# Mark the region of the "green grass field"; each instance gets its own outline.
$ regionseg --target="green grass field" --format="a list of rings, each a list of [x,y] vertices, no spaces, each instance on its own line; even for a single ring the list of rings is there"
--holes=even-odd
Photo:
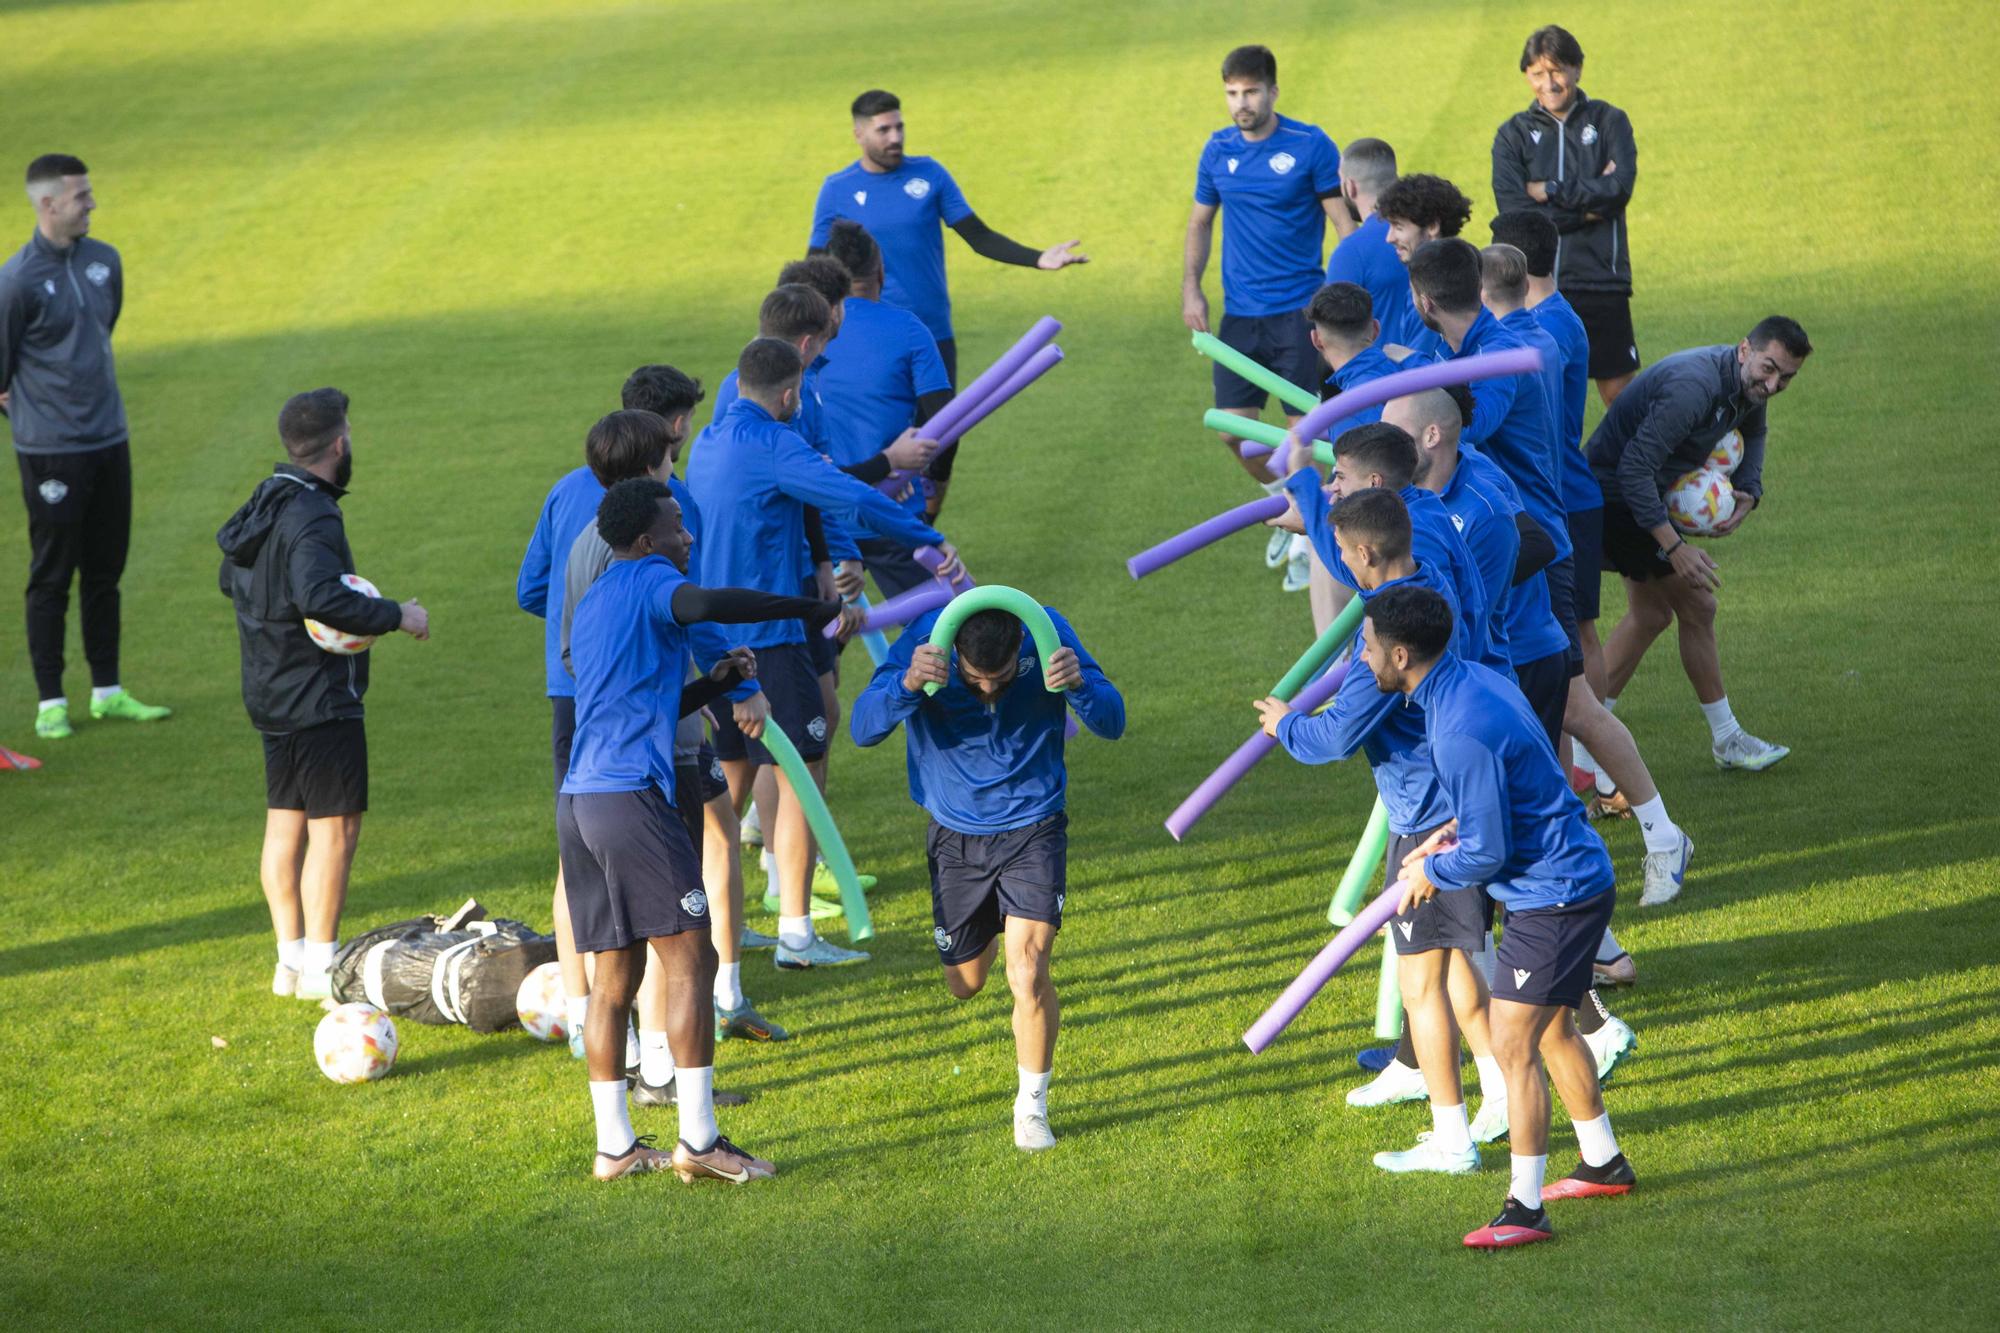
[[[18,611],[1,618],[0,738],[47,761],[0,792],[0,1326],[586,1325],[1070,1327],[1993,1327],[2000,1048],[1993,608],[1995,351],[2000,349],[2000,208],[1987,158],[2000,34],[1984,5],[1606,5],[1571,15],[1519,3],[1206,5],[300,5],[217,3],[0,4],[0,171],[54,148],[84,156],[129,275],[118,346],[140,497],[125,596],[125,682],[175,718],[38,746]],[[990,224],[1038,245],[1080,235],[1094,263],[1054,276],[989,265],[948,239],[963,362],[973,372],[1045,311],[1065,319],[1066,366],[979,432],[960,464],[946,523],[979,578],[1027,587],[1065,610],[1129,699],[1127,738],[1073,746],[1071,919],[1056,957],[1066,1021],[1051,1100],[1060,1149],[1024,1160],[1007,1133],[1013,1078],[1004,987],[957,1006],[935,976],[918,813],[905,799],[900,746],[837,753],[833,804],[859,861],[879,875],[875,961],[826,976],[776,975],[753,954],[745,983],[797,1041],[721,1052],[719,1082],[755,1095],[724,1126],[783,1170],[750,1191],[591,1183],[584,1074],[557,1048],[405,1022],[395,1075],[358,1090],[322,1080],[309,1059],[315,1010],[267,994],[272,945],[256,876],[262,784],[211,534],[275,460],[274,412],[289,393],[331,382],[353,394],[358,463],[347,526],[363,572],[433,609],[434,640],[384,644],[369,701],[374,797],[346,917],[349,929],[480,899],[544,926],[554,864],[539,626],[514,607],[513,575],[540,501],[634,364],[663,359],[719,380],[780,263],[800,253],[819,177],[853,158],[844,106],[871,84],[904,97],[913,151],[942,157]],[[1385,1179],[1367,1159],[1429,1125],[1421,1105],[1354,1113],[1341,1104],[1373,1012],[1373,947],[1261,1058],[1237,1036],[1325,937],[1325,898],[1372,799],[1366,772],[1269,763],[1180,846],[1159,820],[1254,723],[1250,707],[1309,636],[1303,598],[1282,598],[1247,535],[1134,586],[1123,557],[1246,496],[1198,420],[1209,390],[1178,320],[1178,261],[1195,153],[1222,116],[1215,65],[1241,40],[1279,51],[1283,109],[1465,185],[1484,241],[1491,130],[1527,99],[1513,64],[1526,31],[1554,17],[1580,34],[1590,90],[1629,109],[1644,159],[1631,215],[1642,353],[1733,339],[1773,309],[1802,319],[1820,349],[1773,411],[1768,504],[1719,554],[1730,694],[1747,726],[1796,750],[1768,775],[1720,774],[1670,643],[1657,650],[1621,706],[1699,857],[1679,903],[1618,918],[1643,980],[1617,1002],[1642,1042],[1607,1097],[1642,1192],[1558,1214],[1560,1244],[1494,1260],[1458,1248],[1504,1190],[1504,1149],[1472,1179]],[[26,564],[23,508],[0,501],[10,578]],[[1636,882],[1642,844],[1630,824],[1607,832],[1622,877]],[[18,241],[33,225],[24,198],[0,191]]]

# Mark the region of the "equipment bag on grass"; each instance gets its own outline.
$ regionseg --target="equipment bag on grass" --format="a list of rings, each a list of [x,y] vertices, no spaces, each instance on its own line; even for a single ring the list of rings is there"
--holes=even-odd
[[[337,955],[332,972],[332,994],[338,1002],[366,1001],[392,1015],[432,1025],[463,1024],[478,1032],[495,1032],[518,1022],[517,993],[524,978],[533,968],[556,959],[555,940],[515,920],[475,921],[453,930],[441,930],[438,917],[422,917],[378,928],[350,940]]]

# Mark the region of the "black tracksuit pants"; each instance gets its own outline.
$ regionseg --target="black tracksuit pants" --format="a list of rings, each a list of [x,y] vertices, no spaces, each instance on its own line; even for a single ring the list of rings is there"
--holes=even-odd
[[[86,451],[42,454],[16,453],[29,520],[31,556],[26,596],[27,640],[40,700],[63,697],[64,647],[71,579],[79,577],[82,639],[93,685],[103,687],[119,684],[120,608],[119,584],[127,559],[132,503],[129,444],[122,442]]]

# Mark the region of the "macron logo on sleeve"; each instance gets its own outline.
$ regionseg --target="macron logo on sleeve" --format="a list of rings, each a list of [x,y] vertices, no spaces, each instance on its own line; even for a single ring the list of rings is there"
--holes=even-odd
[[[853,197],[857,205],[865,206],[867,195],[866,190],[858,190],[853,193]]]
[[[1227,160],[1227,169],[1233,175],[1237,170],[1239,163],[1238,159],[1232,158]]]

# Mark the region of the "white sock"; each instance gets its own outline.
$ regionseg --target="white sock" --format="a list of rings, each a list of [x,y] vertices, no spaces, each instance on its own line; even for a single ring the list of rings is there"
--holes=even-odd
[[[1507,1096],[1507,1091],[1504,1074],[1495,1057],[1490,1055],[1473,1057],[1478,1073],[1479,1089],[1483,1099],[1488,1103],[1497,1099],[1504,1102]]]
[[[632,1019],[628,1018],[628,1029],[625,1047],[625,1068],[629,1070],[640,1065],[642,1060],[642,1052],[636,1026]]]
[[[646,1084],[657,1087],[671,1080],[674,1074],[674,1067],[665,1031],[640,1030],[639,1035],[639,1059],[640,1077]]]
[[[1644,842],[1649,852],[1674,852],[1680,847],[1681,831],[1668,815],[1662,798],[1657,795],[1651,800],[1634,806],[1634,814],[1641,826]]]
[[[1712,703],[1704,703],[1700,705],[1711,729],[1713,745],[1719,746],[1739,733],[1741,729],[1726,697]]]
[[[122,692],[122,685],[115,684],[107,687],[93,687],[92,693],[93,701],[102,702]]]
[[[1440,1107],[1433,1101],[1431,1108],[1433,1123],[1431,1144],[1445,1152],[1461,1152],[1472,1146],[1466,1107],[1463,1102],[1452,1106]]]
[[[1600,773],[1600,767],[1581,740],[1572,735],[1571,740],[1575,767],[1593,775]]]
[[[296,972],[302,970],[304,940],[300,939],[281,940],[277,941],[277,956],[280,964]]]
[[[1600,1168],[1615,1158],[1619,1151],[1607,1112],[1592,1120],[1573,1122],[1583,1162],[1588,1166]]]
[[[714,1003],[719,1009],[736,1010],[744,1007],[745,999],[741,984],[741,962],[718,964],[713,990]]]
[[[1019,1087],[1014,1109],[1017,1116],[1040,1114],[1047,1115],[1046,1099],[1052,1071],[1034,1072],[1017,1066],[1019,1078]]]
[[[598,1151],[617,1156],[629,1151],[636,1140],[627,1109],[627,1084],[621,1078],[603,1082],[591,1081],[589,1085],[595,1116]]]
[[[1617,790],[1616,783],[1607,772],[1600,767],[1593,773],[1593,788],[1599,796],[1609,796]]]
[[[57,698],[39,700],[38,711],[56,707],[62,707],[66,708],[67,702],[66,698],[56,697]]]
[[[301,972],[305,974],[316,974],[330,972],[337,946],[335,941],[315,941],[307,938],[302,945]]]
[[[815,933],[809,915],[795,917],[780,915],[778,921],[780,942],[785,948],[795,951],[802,951],[812,944]]]
[[[1602,963],[1613,961],[1624,952],[1608,926],[1603,931],[1594,961]]]
[[[775,862],[771,850],[767,847],[761,851],[759,861],[760,867],[775,888],[776,876]]]
[[[1513,1199],[1530,1209],[1541,1208],[1541,1192],[1545,1176],[1547,1158],[1545,1154],[1534,1156],[1512,1155],[1509,1193]]]
[[[713,1108],[713,1066],[697,1068],[675,1068],[674,1073],[678,1086],[679,1136],[695,1152],[704,1152],[713,1146],[719,1134]]]
[[[1602,702],[1607,711],[1614,711],[1618,701],[1618,696],[1607,696]]]
[[[588,995],[582,996],[566,996],[565,1005],[567,1024],[567,1031],[581,1032],[586,1021],[588,1004]]]

